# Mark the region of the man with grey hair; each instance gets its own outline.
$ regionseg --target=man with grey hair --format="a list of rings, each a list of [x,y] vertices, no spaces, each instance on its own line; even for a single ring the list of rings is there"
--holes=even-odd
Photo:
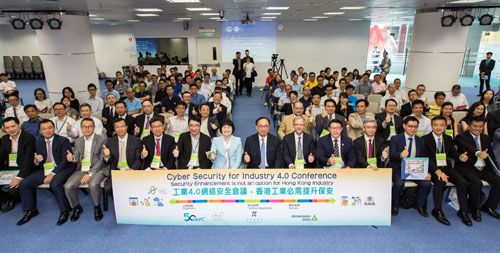
[[[302,103],[300,102],[296,102],[293,106],[293,114],[288,115],[284,116],[281,124],[278,130],[278,136],[281,140],[285,135],[292,133],[294,130],[294,118],[298,117],[303,118],[305,122],[304,129],[305,133],[310,133],[310,128],[315,126],[311,126],[315,122],[311,123],[309,117],[304,114],[304,107]]]
[[[385,162],[389,155],[389,148],[381,137],[375,136],[377,128],[377,121],[373,118],[366,118],[363,122],[363,135],[353,141],[356,160],[356,167],[363,168],[367,168],[372,167],[377,168],[381,168],[385,167]]]
[[[314,155],[315,151],[315,143],[311,135],[304,132],[304,127],[308,122],[303,117],[299,116],[289,115],[294,116],[293,121],[293,132],[284,136],[281,146],[283,165],[291,169],[314,168],[316,163]]]

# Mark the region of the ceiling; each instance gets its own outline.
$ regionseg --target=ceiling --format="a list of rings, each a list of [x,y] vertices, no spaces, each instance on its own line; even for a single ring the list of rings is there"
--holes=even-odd
[[[31,10],[51,9],[79,11],[88,11],[94,24],[120,24],[132,22],[171,22],[179,21],[178,18],[191,18],[191,21],[213,21],[208,18],[218,18],[218,16],[203,16],[199,13],[207,12],[216,13],[220,10],[225,10],[224,19],[235,20],[240,20],[248,14],[252,20],[261,20],[265,12],[280,13],[282,15],[269,15],[275,16],[277,21],[300,21],[321,15],[328,18],[318,18],[318,21],[329,20],[382,20],[386,21],[401,20],[412,20],[416,9],[425,9],[446,6],[459,6],[464,4],[450,4],[451,0],[202,0],[198,3],[171,3],[166,0],[0,0],[0,10],[10,10],[14,9]],[[157,8],[163,10],[155,13],[160,16],[150,17],[137,17],[134,8]],[[483,5],[500,5],[500,0],[487,0],[477,3],[467,4],[476,6]],[[195,12],[186,10],[187,7],[204,7],[211,8],[211,11]],[[340,10],[341,7],[361,6],[366,8],[357,10]],[[291,7],[287,10],[266,10],[265,7],[282,7],[284,6]],[[322,15],[326,12],[344,12],[339,15]],[[8,19],[8,15],[3,14],[3,19]]]

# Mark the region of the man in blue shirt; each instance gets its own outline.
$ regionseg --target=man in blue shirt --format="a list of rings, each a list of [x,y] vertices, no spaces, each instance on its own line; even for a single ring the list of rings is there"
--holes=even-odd
[[[114,90],[113,86],[113,82],[109,79],[105,81],[105,85],[106,89],[102,91],[101,92],[101,99],[102,97],[103,101],[106,101],[106,98],[108,94],[112,94],[116,99],[116,101],[119,101],[120,99],[120,95],[118,91]]]
[[[26,114],[29,118],[29,120],[24,122],[22,125],[22,131],[33,135],[37,140],[41,135],[39,131],[39,124],[41,120],[41,119],[38,115],[38,111],[35,105],[31,104],[29,104],[23,107]]]
[[[194,84],[190,85],[190,94],[191,92],[192,102],[193,104],[198,106],[202,104],[207,102],[206,97],[202,94],[198,93],[198,88],[197,84]]]
[[[139,114],[142,108],[142,107],[141,103],[139,99],[135,97],[135,93],[133,89],[132,88],[128,88],[126,91],[126,95],[127,97],[124,101],[126,105],[128,110],[128,114],[131,115]]]

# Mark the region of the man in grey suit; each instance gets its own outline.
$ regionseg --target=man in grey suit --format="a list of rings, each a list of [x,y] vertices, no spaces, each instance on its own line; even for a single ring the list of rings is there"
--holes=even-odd
[[[329,134],[329,124],[331,120],[336,119],[340,120],[342,124],[343,130],[342,134],[347,134],[345,128],[346,130],[346,126],[345,122],[346,120],[344,116],[335,113],[336,107],[336,102],[332,99],[326,99],[324,103],[324,110],[322,114],[320,114],[316,115],[315,121],[317,136],[317,140],[320,137],[324,136]]]
[[[84,118],[81,122],[81,130],[84,135],[77,138],[71,152],[67,150],[67,160],[77,164],[77,169],[68,179],[64,186],[66,195],[73,210],[71,221],[79,220],[80,214],[84,211],[80,205],[78,195],[79,186],[88,184],[94,204],[94,217],[97,222],[103,218],[103,214],[100,205],[100,200],[102,193],[101,183],[109,174],[109,167],[104,161],[102,155],[102,150],[107,141],[107,137],[94,133],[95,123],[92,118]]]

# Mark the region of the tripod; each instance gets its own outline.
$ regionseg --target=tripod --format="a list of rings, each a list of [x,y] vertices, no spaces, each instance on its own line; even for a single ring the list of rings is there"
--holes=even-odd
[[[288,73],[286,69],[285,62],[284,64],[284,59],[280,59],[280,63],[278,69],[277,67],[277,71],[283,79],[284,75],[283,77],[283,72],[285,73],[286,77],[287,80],[289,78]]]

